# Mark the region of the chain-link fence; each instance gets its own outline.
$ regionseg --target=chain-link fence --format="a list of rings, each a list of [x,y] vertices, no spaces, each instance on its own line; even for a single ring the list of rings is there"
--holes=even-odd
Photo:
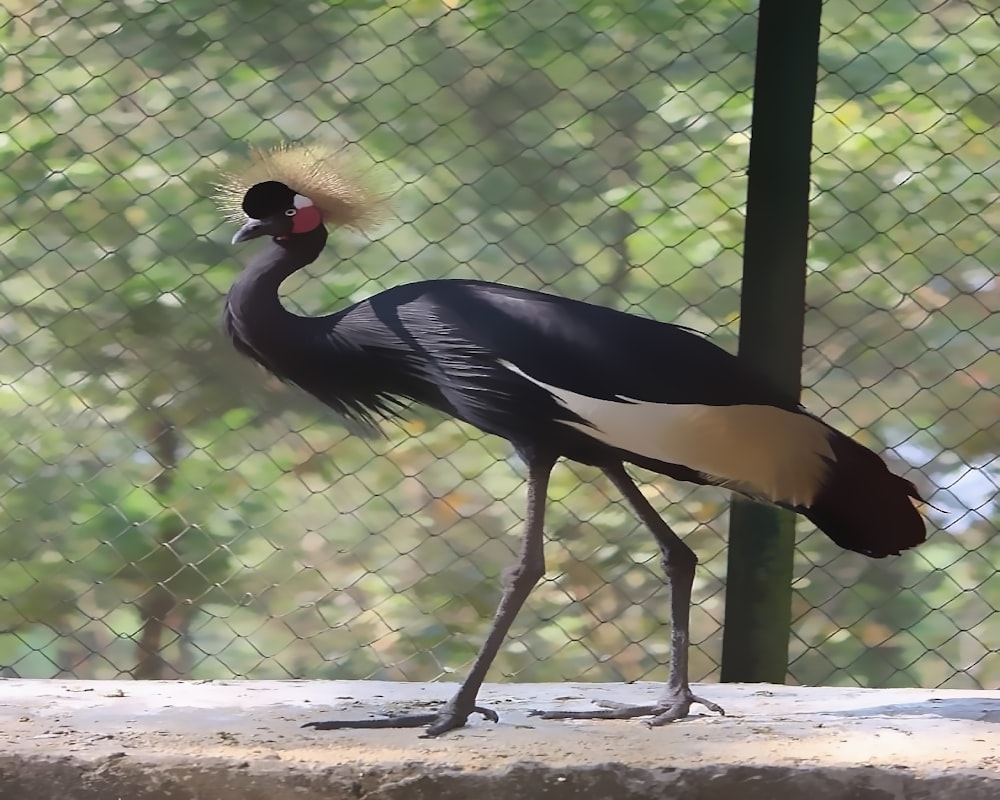
[[[698,328],[735,350],[756,22],[752,2],[576,0],[353,0],[292,4],[240,0],[208,8],[196,0],[9,0],[1,13],[0,118],[0,401],[7,421],[0,432],[0,663],[8,676],[441,678],[465,672],[497,599],[500,573],[514,558],[523,506],[522,478],[504,443],[418,409],[379,440],[363,437],[237,356],[216,329],[222,295],[240,268],[225,225],[209,199],[216,170],[247,145],[313,137],[354,141],[360,164],[378,163],[395,184],[394,217],[370,241],[340,232],[318,265],[286,283],[288,305],[313,314],[415,278],[473,276],[546,289]],[[1000,243],[1000,37],[993,0],[829,0],[824,11],[815,153],[804,401],[813,411],[886,455],[930,497],[930,542],[898,559],[875,562],[844,552],[801,522],[789,677],[801,683],[994,687],[1000,679],[1000,586],[988,544],[999,520]],[[633,679],[658,676],[668,653],[667,606],[654,544],[596,472],[569,465],[556,469],[551,490],[547,580],[536,589],[490,677],[522,680]],[[701,557],[693,619],[692,678],[718,676],[725,576],[727,496],[642,473],[642,486]]]

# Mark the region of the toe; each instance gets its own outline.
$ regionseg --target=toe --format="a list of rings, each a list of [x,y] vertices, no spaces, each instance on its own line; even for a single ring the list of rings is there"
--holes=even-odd
[[[722,716],[726,716],[724,709],[716,703],[707,700],[701,697],[692,695],[691,699],[692,703],[696,703],[702,705],[710,711],[718,714]]]
[[[499,716],[493,709],[477,706],[473,708],[473,713],[477,713],[484,717],[488,721],[495,723],[499,723]]]
[[[645,723],[651,727],[659,727],[685,718],[688,714],[689,708],[685,706],[672,706],[653,717]]]

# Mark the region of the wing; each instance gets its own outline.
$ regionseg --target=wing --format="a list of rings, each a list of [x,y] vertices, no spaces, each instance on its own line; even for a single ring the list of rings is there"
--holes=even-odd
[[[463,281],[444,281],[408,287],[415,294],[402,314],[403,326],[417,343],[435,343],[426,350],[447,355],[436,363],[438,381],[445,382],[466,405],[485,398],[488,418],[506,410],[518,425],[531,418],[551,439],[554,422],[604,447],[604,452],[685,479],[721,485],[758,498],[795,507],[808,507],[820,490],[835,456],[830,440],[835,432],[744,366],[737,358],[689,330],[602,307],[510,287]],[[568,436],[561,441],[570,457],[581,459]],[[490,431],[489,424],[466,412],[462,417]]]
[[[457,296],[444,305],[461,311],[456,326],[502,359],[504,367],[543,390],[569,413],[560,422],[608,446],[624,459],[680,479],[719,485],[802,512],[841,546],[876,558],[898,553],[926,540],[925,523],[913,503],[922,501],[913,483],[893,474],[879,456],[806,412],[797,402],[745,367],[742,361],[689,330],[587,304],[492,285],[454,286]]]
[[[443,281],[434,286],[434,304],[443,320],[453,326],[458,335],[542,382],[582,394],[609,400],[621,397],[663,403],[690,403],[728,405],[751,403],[797,409],[799,404],[750,370],[739,359],[692,330],[611,309],[543,293],[492,284],[462,281]]]

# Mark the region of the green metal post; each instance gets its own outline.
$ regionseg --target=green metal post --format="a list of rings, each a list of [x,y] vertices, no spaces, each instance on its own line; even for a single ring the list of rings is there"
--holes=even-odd
[[[760,0],[750,153],[739,356],[793,397],[800,396],[804,317],[810,166],[822,0]],[[783,683],[786,674],[791,615],[791,581],[795,522],[792,513],[737,499],[731,511],[725,626],[721,677],[723,681]]]

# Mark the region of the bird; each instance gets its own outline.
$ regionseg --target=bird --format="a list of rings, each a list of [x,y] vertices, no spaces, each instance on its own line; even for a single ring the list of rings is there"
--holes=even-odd
[[[283,280],[320,258],[333,228],[366,230],[383,216],[386,198],[355,170],[344,146],[288,143],[252,151],[239,167],[223,173],[216,186],[219,206],[238,225],[232,244],[264,239],[232,285],[224,303],[223,325],[235,348],[281,380],[309,393],[342,417],[369,427],[405,415],[414,404],[427,406],[508,441],[526,468],[526,509],[520,555],[505,576],[502,596],[486,638],[453,698],[431,711],[355,720],[328,720],[305,723],[314,729],[422,727],[427,738],[463,727],[474,713],[496,723],[496,711],[477,705],[478,693],[516,615],[544,572],[543,529],[549,475],[560,458],[594,467],[604,474],[656,540],[670,597],[671,652],[663,697],[648,705],[605,703],[586,711],[537,711],[543,719],[628,719],[646,716],[653,727],[685,718],[695,703],[721,715],[722,707],[693,693],[688,678],[689,620],[697,557],[647,500],[625,465],[639,467],[679,481],[722,487],[742,496],[798,512],[845,549],[876,558],[896,555],[926,540],[920,494],[912,482],[893,473],[879,455],[823,421],[732,354],[689,328],[549,293],[473,279],[437,279],[400,284],[326,315],[305,317],[286,310],[278,297]]]

